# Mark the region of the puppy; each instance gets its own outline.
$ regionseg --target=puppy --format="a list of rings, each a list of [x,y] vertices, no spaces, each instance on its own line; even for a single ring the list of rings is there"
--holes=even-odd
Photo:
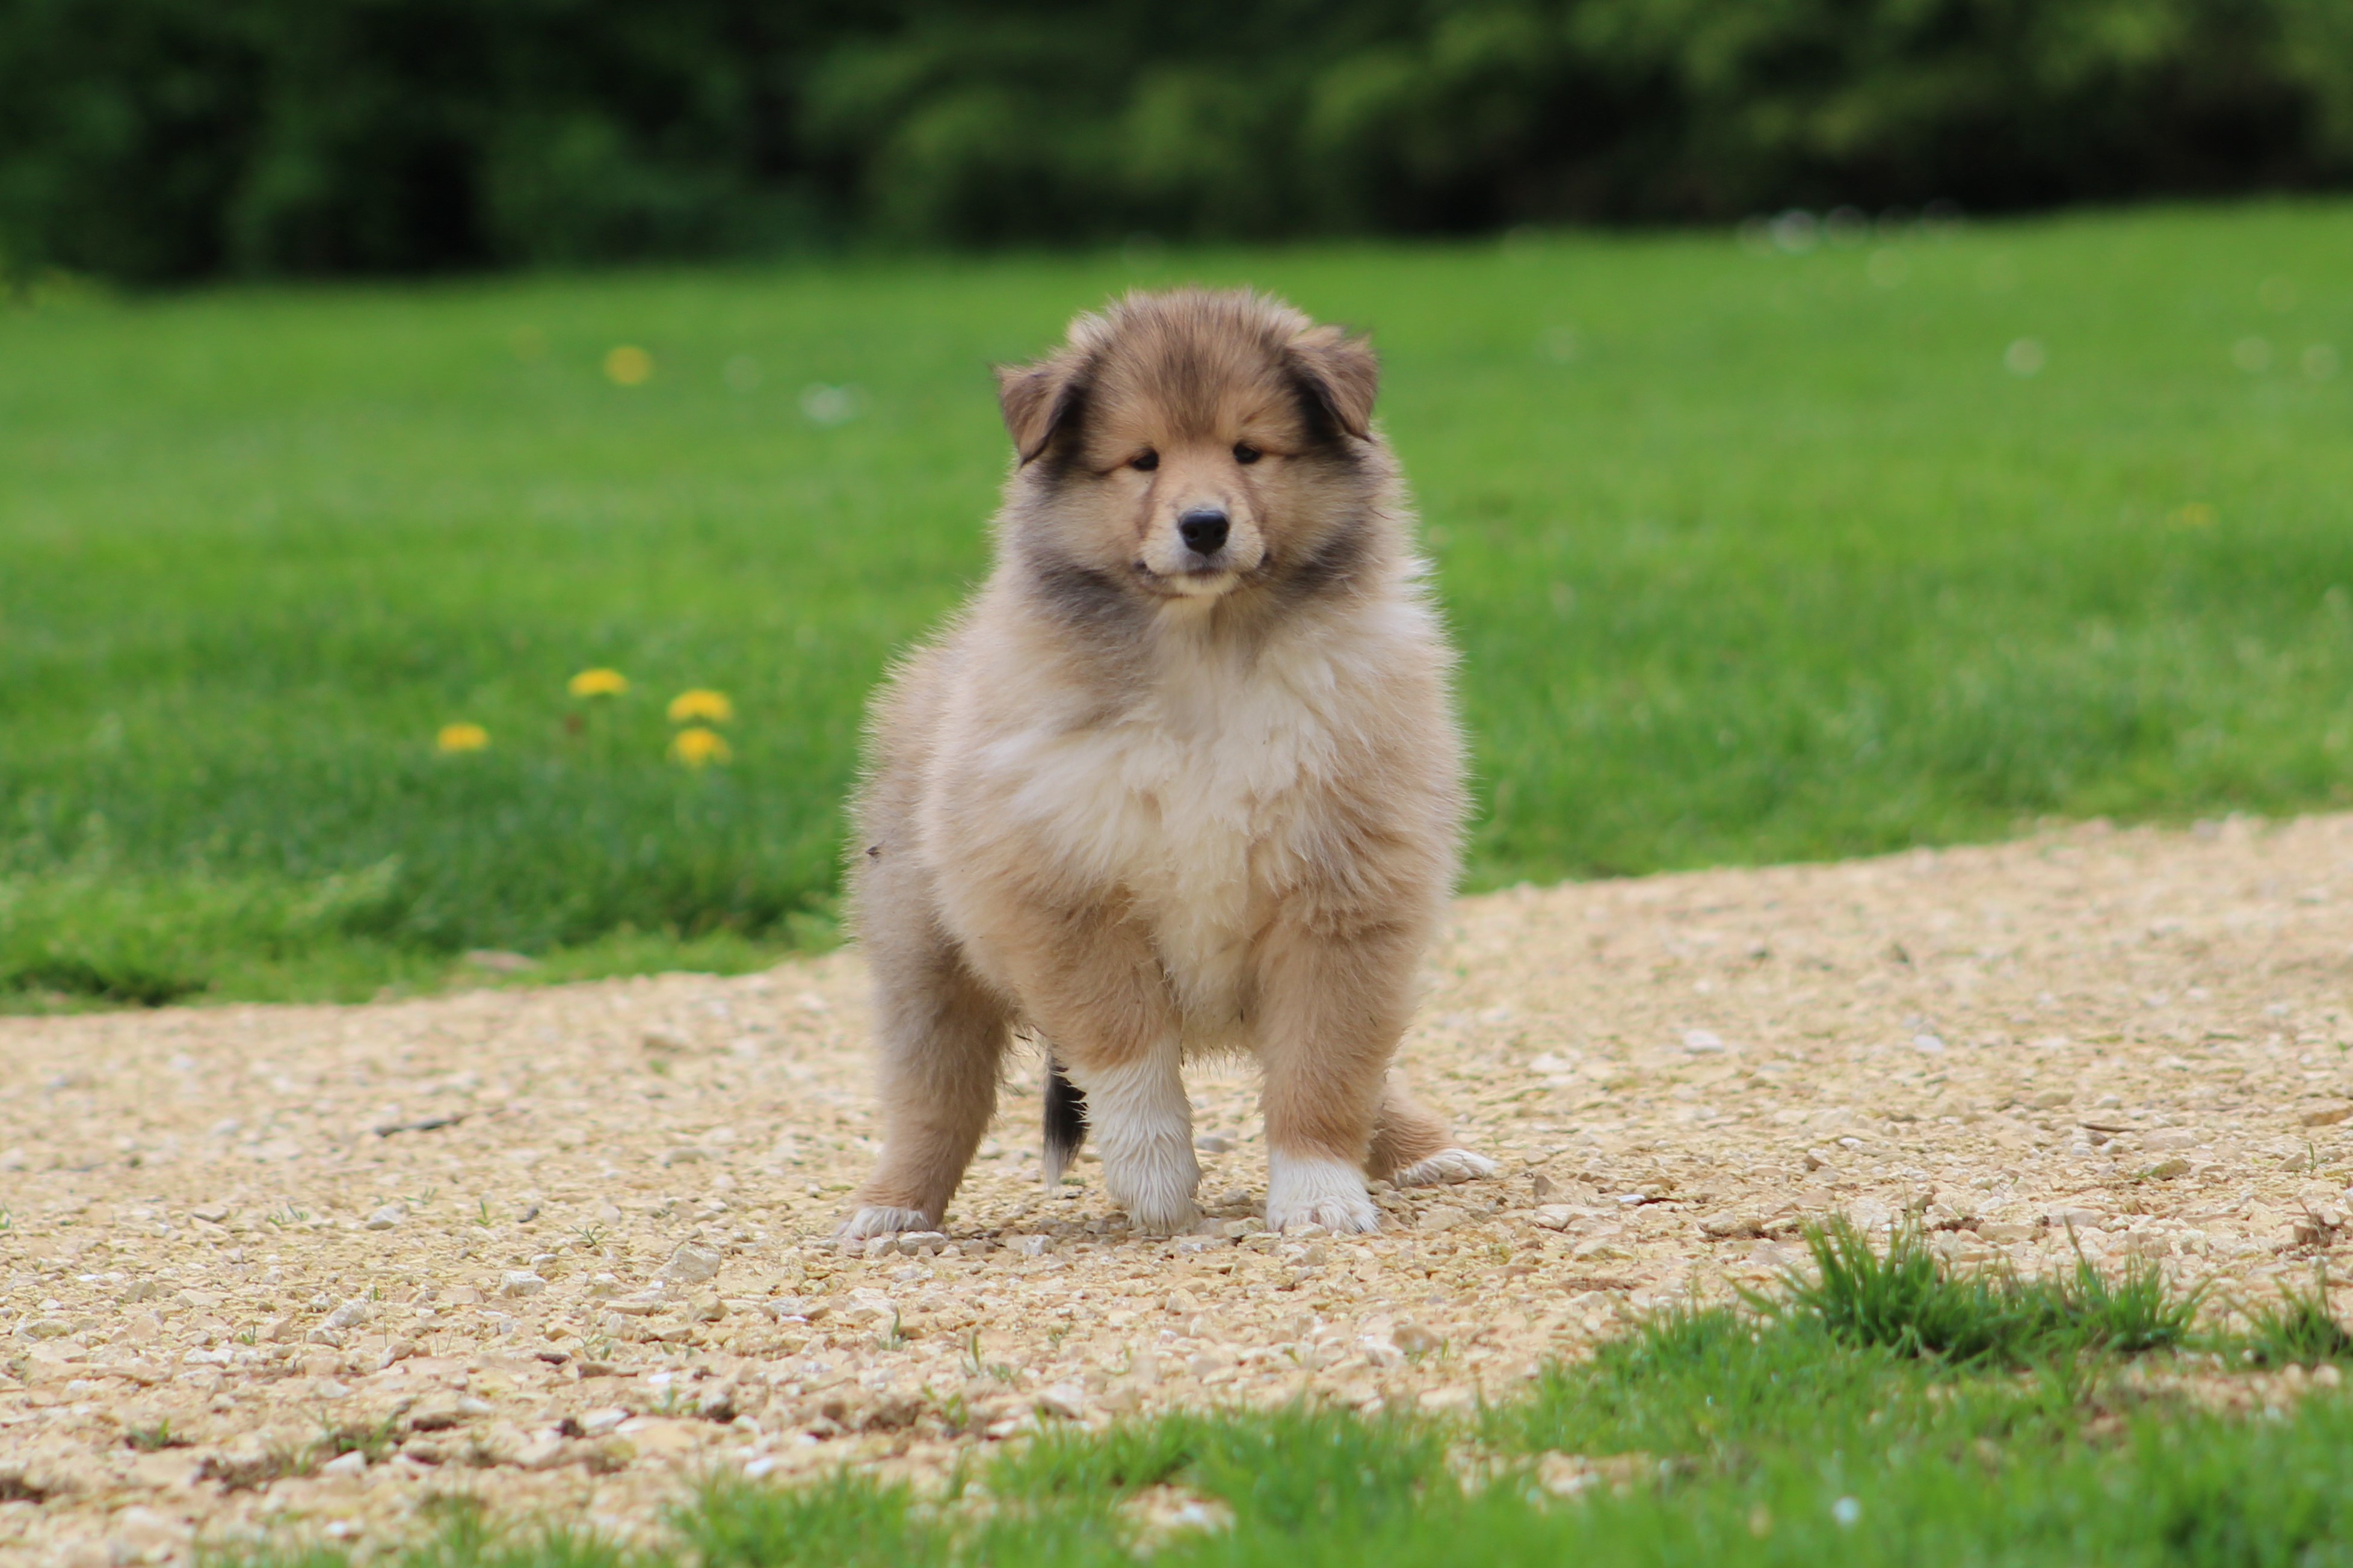
[[[1181,1065],[1205,1052],[1247,1050],[1261,1061],[1270,1171],[1266,1223],[1366,1233],[1379,1224],[1366,1177],[1418,1184],[1493,1174],[1389,1070],[1414,1002],[1415,975],[1451,893],[1463,799],[1446,637],[1422,589],[1398,464],[1371,423],[1378,371],[1367,345],[1263,295],[1191,291],[1133,296],[1072,323],[1065,346],[1039,363],[997,372],[1015,463],[997,521],[994,573],[948,630],[898,668],[875,705],[852,863],[855,912],[875,984],[886,1145],[841,1232],[847,1238],[937,1226],[990,1118],[1010,1035],[1034,1033],[1050,1051],[1044,1177],[1054,1185],[1090,1127],[1099,1139],[1105,1187],[1140,1231],[1171,1234],[1194,1224],[1199,1175]]]

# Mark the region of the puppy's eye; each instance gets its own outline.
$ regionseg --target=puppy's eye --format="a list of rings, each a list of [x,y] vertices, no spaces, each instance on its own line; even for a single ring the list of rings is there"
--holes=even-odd
[[[1157,452],[1148,450],[1131,460],[1129,466],[1140,471],[1152,471],[1157,468],[1159,461]]]
[[[1247,443],[1236,443],[1233,449],[1233,457],[1238,463],[1245,465],[1256,462],[1262,455],[1259,450]]]

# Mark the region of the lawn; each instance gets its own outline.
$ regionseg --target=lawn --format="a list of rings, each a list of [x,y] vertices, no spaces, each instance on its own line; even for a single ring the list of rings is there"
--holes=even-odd
[[[2035,1282],[1949,1272],[1913,1236],[1877,1250],[1851,1230],[1814,1234],[1815,1268],[1744,1307],[1672,1309],[1636,1322],[1586,1361],[1550,1367],[1528,1390],[1451,1419],[1308,1404],[1271,1412],[1176,1413],[1089,1432],[1044,1420],[1038,1436],[973,1452],[944,1486],[921,1490],[849,1469],[794,1489],[719,1475],[673,1513],[676,1548],[631,1552],[570,1527],[491,1526],[462,1483],[443,1495],[444,1523],[412,1548],[417,1568],[625,1568],[691,1561],[707,1568],[916,1568],[933,1564],[1182,1565],[1656,1564],[2313,1564],[2353,1562],[2353,1403],[2339,1390],[2353,1345],[2309,1290],[2223,1329],[2196,1321],[2199,1304],[2146,1270]],[[226,1551],[223,1568],[344,1568],[346,1552],[280,1545]]]
[[[2166,210],[1862,236],[1796,251],[1721,234],[1515,236],[1498,243],[862,264],[109,299],[62,290],[0,313],[0,993],[33,1007],[206,997],[337,996],[503,975],[459,957],[484,948],[533,956],[540,978],[665,967],[741,968],[827,936],[863,694],[985,567],[984,524],[1006,456],[985,366],[1038,353],[1071,312],[1134,284],[1253,281],[1374,333],[1388,368],[1382,414],[1415,483],[1453,625],[1479,777],[1472,885],[1824,856],[2005,834],[2039,817],[2285,811],[2353,800],[2353,206]],[[696,769],[672,758],[669,701],[702,687],[727,694],[729,759]],[[620,671],[626,694],[575,698],[565,683],[589,667]],[[488,746],[445,753],[438,734],[480,725]]]

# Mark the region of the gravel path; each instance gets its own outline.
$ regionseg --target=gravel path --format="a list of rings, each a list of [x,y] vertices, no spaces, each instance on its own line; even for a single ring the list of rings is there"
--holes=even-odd
[[[1051,1195],[1036,1184],[1036,1062],[1027,1060],[944,1236],[838,1250],[827,1232],[873,1150],[860,965],[848,953],[742,979],[668,977],[353,1008],[226,1008],[0,1022],[0,1563],[185,1561],[190,1540],[283,1527],[384,1541],[430,1498],[458,1490],[640,1535],[688,1475],[717,1465],[780,1475],[852,1459],[923,1472],[1040,1421],[1101,1422],[1137,1407],[1297,1396],[1460,1410],[1656,1301],[1770,1277],[1805,1217],[1841,1209],[1872,1224],[1918,1205],[1955,1255],[2047,1270],[2067,1256],[2067,1227],[2095,1259],[2143,1255],[2233,1295],[2308,1275],[2345,1219],[2353,1066],[2353,816],[2165,832],[2083,826],[2015,843],[1852,863],[1518,890],[1461,902],[1407,1054],[1417,1075],[1506,1175],[1469,1187],[1382,1195],[1394,1229],[1362,1240],[1257,1234],[1264,1167],[1246,1075],[1197,1080],[1211,1234],[1128,1240],[1087,1167]]]

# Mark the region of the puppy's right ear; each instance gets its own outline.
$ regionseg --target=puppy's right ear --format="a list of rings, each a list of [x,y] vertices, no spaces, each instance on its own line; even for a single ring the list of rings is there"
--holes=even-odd
[[[1060,354],[1029,366],[998,366],[996,370],[1003,418],[1023,466],[1036,459],[1049,445],[1056,430],[1078,403],[1081,365],[1075,355]]]

